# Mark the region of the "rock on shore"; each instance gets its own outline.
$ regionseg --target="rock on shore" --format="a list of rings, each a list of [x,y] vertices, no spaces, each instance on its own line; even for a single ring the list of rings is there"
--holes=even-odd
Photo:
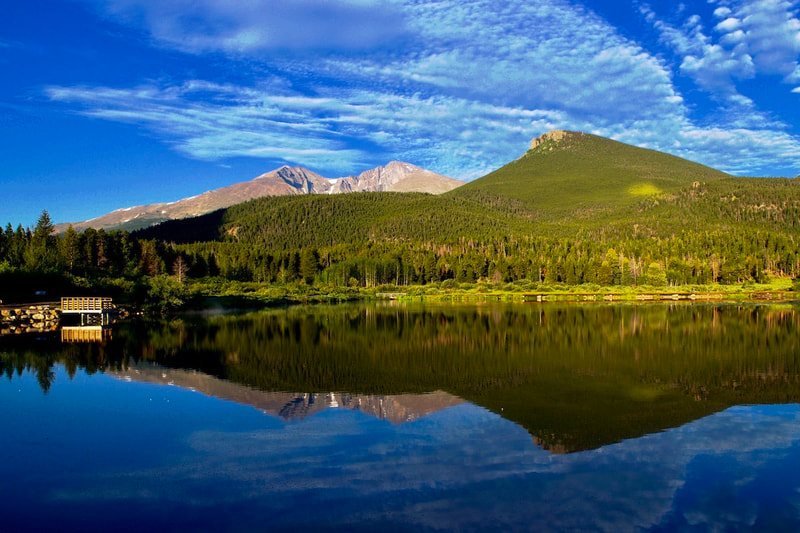
[[[52,331],[56,330],[60,320],[60,310],[56,309],[52,309],[49,305],[37,305],[23,308],[8,308],[0,309],[0,334],[18,334],[32,332]]]

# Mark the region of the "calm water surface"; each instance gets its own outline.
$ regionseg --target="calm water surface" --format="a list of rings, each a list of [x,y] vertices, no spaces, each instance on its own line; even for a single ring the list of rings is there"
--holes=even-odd
[[[0,510],[3,530],[316,530],[373,531],[416,530],[671,531],[800,530],[800,324],[800,309],[790,305],[363,305],[300,307],[237,315],[187,316],[166,321],[134,321],[116,325],[104,343],[62,343],[60,336],[0,337],[1,415]]]

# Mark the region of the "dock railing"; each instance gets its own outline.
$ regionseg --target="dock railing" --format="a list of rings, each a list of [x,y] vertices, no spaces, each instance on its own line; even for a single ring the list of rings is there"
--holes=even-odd
[[[113,310],[112,298],[108,297],[61,297],[61,307],[62,313],[78,313],[83,314],[96,313],[100,314],[107,313]]]

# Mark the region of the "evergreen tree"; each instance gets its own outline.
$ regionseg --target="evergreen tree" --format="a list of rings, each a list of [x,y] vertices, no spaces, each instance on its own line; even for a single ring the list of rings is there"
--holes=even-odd
[[[78,258],[78,250],[79,236],[71,224],[70,224],[67,230],[60,240],[60,253],[61,261],[66,267],[71,274]]]
[[[56,267],[57,251],[57,239],[52,235],[54,226],[47,211],[43,210],[39,218],[24,254],[26,263],[29,269],[34,270],[47,270]]]
[[[608,286],[612,284],[614,279],[614,271],[610,264],[608,260],[604,260],[600,265],[597,270],[597,283],[602,286]]]
[[[644,277],[644,284],[657,287],[667,286],[667,278],[666,273],[657,262],[653,262],[648,267]]]
[[[8,244],[7,240],[6,233],[0,230],[0,263],[5,262],[8,251]]]
[[[312,284],[319,270],[319,257],[317,251],[311,248],[304,248],[301,253],[299,267],[299,277],[307,284]]]

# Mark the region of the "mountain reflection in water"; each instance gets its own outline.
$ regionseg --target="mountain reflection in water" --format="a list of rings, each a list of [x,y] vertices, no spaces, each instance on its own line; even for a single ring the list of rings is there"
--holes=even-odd
[[[99,530],[442,531],[667,531],[800,530],[800,405],[800,324],[797,307],[768,305],[368,305],[299,307],[238,315],[134,321],[116,325],[111,337],[100,343],[61,343],[58,335],[0,337],[0,368],[10,380],[0,380],[0,447],[9,459],[0,463],[0,507],[4,530]]]
[[[52,365],[61,361],[72,376],[77,368],[122,373],[145,369],[144,363],[161,365],[174,376],[207,375],[241,388],[230,399],[293,418],[320,408],[332,392],[346,407],[362,403],[363,410],[391,420],[423,416],[439,407],[407,406],[412,393],[447,406],[464,398],[524,427],[542,448],[559,453],[586,450],[678,426],[739,404],[788,403],[800,400],[800,313],[792,305],[649,304],[579,305],[541,304],[515,305],[376,305],[302,306],[240,315],[186,316],[178,319],[133,321],[116,326],[112,340],[93,346],[60,345],[56,342],[37,342],[34,351],[21,340],[0,349],[0,363],[9,376],[28,368],[35,372],[43,389],[50,387]],[[300,390],[300,394],[266,396],[263,392]],[[382,398],[398,402],[390,409],[374,404]],[[256,400],[241,397],[244,389],[260,395]]]
[[[110,374],[124,380],[177,386],[218,398],[254,407],[259,410],[287,421],[301,420],[330,408],[338,408],[356,410],[382,420],[386,420],[396,424],[412,421],[449,407],[461,404],[463,400],[441,391],[424,394],[376,395],[356,395],[348,393],[303,393],[267,392],[219,379],[199,372],[171,369],[149,364],[137,364],[122,371],[110,371]]]
[[[0,447],[10,459],[0,463],[3,529],[9,531],[231,531],[649,531],[797,531],[800,454],[800,409],[797,405],[737,406],[672,429],[578,453],[554,455],[536,446],[523,428],[473,403],[462,403],[398,425],[349,408],[327,408],[309,417],[291,421],[177,387],[123,381],[109,375],[78,372],[70,380],[63,365],[53,367],[55,381],[47,396],[43,395],[32,372],[25,371],[12,382],[0,381],[1,422],[6,430],[0,434]]]

